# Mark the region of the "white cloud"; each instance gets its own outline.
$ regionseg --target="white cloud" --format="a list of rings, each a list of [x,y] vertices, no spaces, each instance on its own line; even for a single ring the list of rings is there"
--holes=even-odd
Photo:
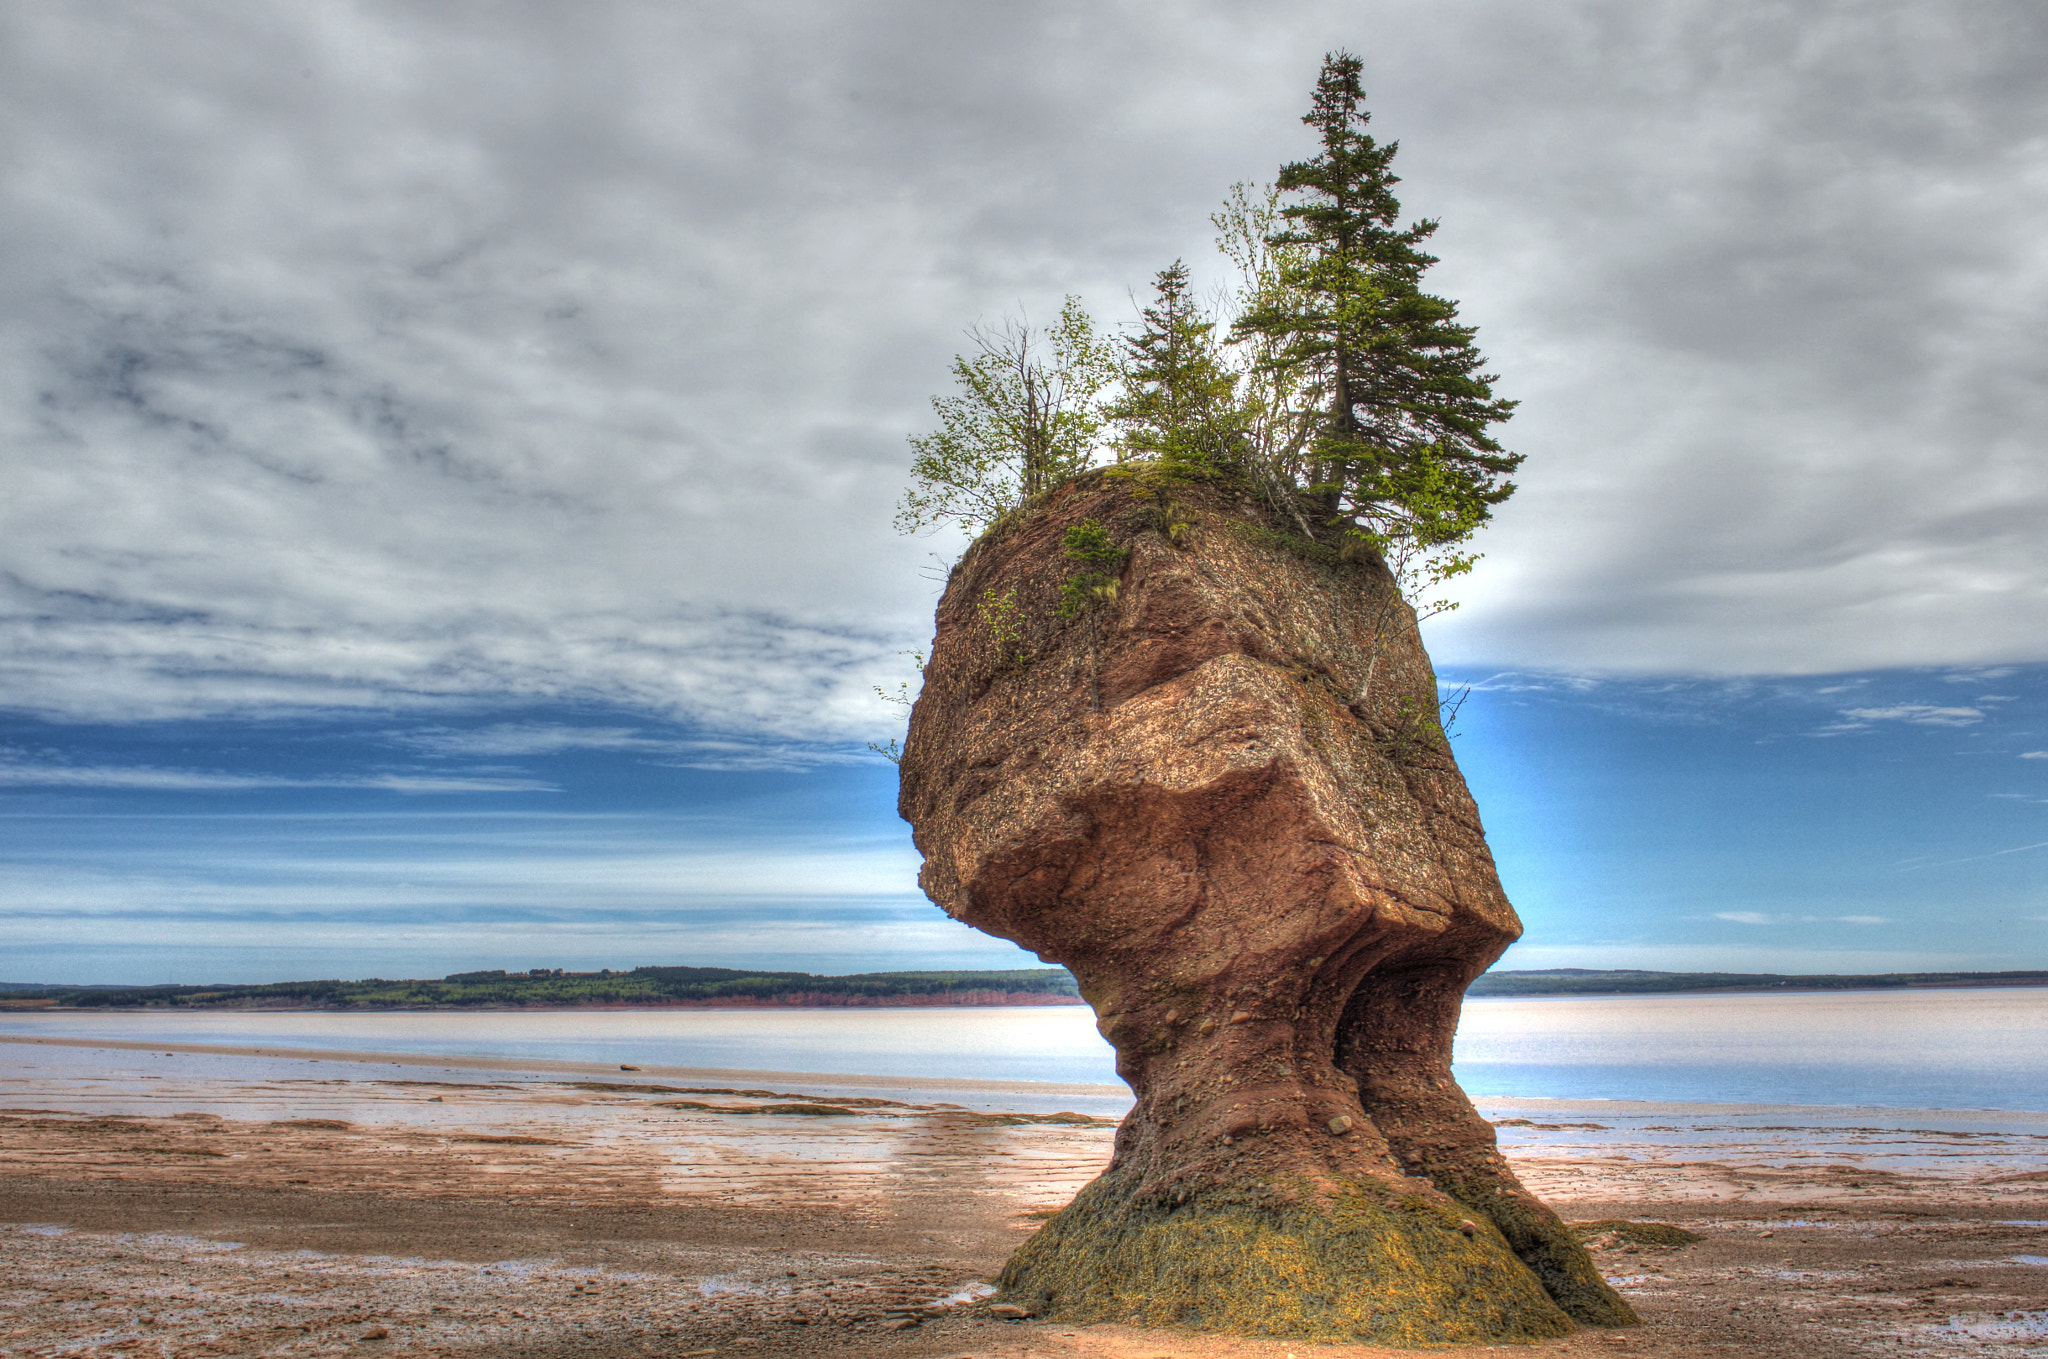
[[[1859,723],[1886,721],[1902,721],[1914,724],[1957,727],[1971,725],[1983,719],[1983,711],[1972,707],[1943,707],[1919,704],[1897,704],[1883,707],[1861,708],[1844,710],[1843,716]]]
[[[303,777],[165,768],[135,765],[77,765],[0,759],[0,786],[18,787],[123,789],[153,791],[242,791],[277,788],[381,790],[404,794],[511,793],[556,791],[554,784],[532,778],[450,774],[390,773],[326,777]]]
[[[1841,915],[1822,919],[1845,923],[1859,925],[1878,925],[1892,923],[1888,917],[1869,915]]]
[[[1774,923],[1775,917],[1763,913],[1751,911],[1736,911],[1732,912],[1715,912],[1713,918],[1737,923],[1752,925],[1766,925]]]
[[[2048,759],[2048,751],[2029,751],[2020,753],[2019,758],[2026,759]]]
[[[894,724],[869,690],[930,627],[926,549],[888,530],[906,450],[968,322],[1079,291],[1106,317],[1177,254],[1214,279],[1206,215],[1232,180],[1264,178],[1307,146],[1298,118],[1323,49],[1350,42],[1367,53],[1376,131],[1398,139],[1409,211],[1440,217],[1438,287],[1461,299],[1519,412],[1508,439],[1530,457],[1457,613],[1430,624],[1445,663],[1586,671],[1807,672],[2048,657],[2048,461],[2039,456],[2048,264],[2043,22],[2023,0],[1935,13],[1902,0],[1810,14],[1708,0],[1308,4],[1275,11],[1194,0],[1165,25],[1148,6],[962,6],[927,0],[727,8],[623,2],[471,11],[366,0],[344,7],[86,7],[28,0],[0,18],[0,109],[12,146],[0,198],[0,438],[0,706],[94,717],[522,699],[602,699],[745,735],[858,742]]]
[[[509,757],[543,755],[582,750],[673,754],[682,742],[649,735],[637,728],[613,726],[582,726],[549,722],[499,723],[467,730],[436,727],[391,733],[387,738],[393,743],[434,755],[477,757]]]
[[[535,846],[520,846],[512,829],[495,837],[471,836],[457,843],[467,851],[435,859],[416,842],[394,841],[384,854],[354,855],[341,850],[300,854],[270,850],[237,860],[198,851],[179,853],[174,864],[27,864],[0,866],[0,899],[8,900],[11,928],[33,919],[76,938],[80,921],[127,916],[222,920],[242,917],[378,919],[415,911],[451,912],[486,905],[497,919],[532,911],[596,920],[664,913],[747,910],[764,901],[795,901],[822,908],[836,901],[896,901],[935,912],[917,892],[915,852],[900,844],[761,839],[734,846],[690,837],[673,846],[591,834],[567,845],[552,837]]]
[[[1475,692],[1554,692],[1560,690],[1583,693],[1599,688],[1599,677],[1562,671],[1545,673],[1512,671],[1492,673],[1480,679],[1454,680],[1439,675],[1438,684],[1440,689],[1469,688]]]
[[[649,764],[711,770],[794,770],[825,764],[870,762],[876,757],[861,751],[832,749],[812,743],[792,743],[758,739],[687,737],[657,734],[635,727],[584,725],[549,722],[501,723],[466,729],[432,727],[387,733],[385,739],[393,744],[435,756],[506,758],[553,755],[576,751],[597,751],[644,756]]]

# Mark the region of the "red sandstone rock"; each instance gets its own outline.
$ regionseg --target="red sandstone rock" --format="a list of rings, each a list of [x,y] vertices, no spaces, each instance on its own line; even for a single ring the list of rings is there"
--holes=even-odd
[[[1376,558],[1348,562],[1231,489],[1094,473],[976,543],[952,574],[902,759],[901,809],[925,858],[920,884],[950,914],[1072,969],[1137,1098],[1108,1172],[1012,1262],[1005,1291],[1051,1316],[1149,1319],[1289,1334],[1421,1339],[1556,1333],[1563,1317],[1614,1325],[1634,1319],[1553,1216],[1518,1184],[1448,1068],[1462,992],[1521,932],[1488,853],[1477,812],[1436,722],[1439,695],[1411,613]],[[1210,1262],[1193,1281],[1176,1275],[1189,1233],[1256,1243],[1224,1251],[1306,1251],[1334,1272],[1325,1304],[1261,1308],[1257,1281]],[[1063,588],[1084,569],[1062,549],[1065,531],[1092,518],[1129,550],[1113,592],[1063,622]],[[1434,1289],[1379,1261],[1440,1253],[1445,1284]],[[1491,1303],[1452,1296],[1483,1287],[1502,1295]],[[1385,1320],[1404,1305],[1412,1326]]]

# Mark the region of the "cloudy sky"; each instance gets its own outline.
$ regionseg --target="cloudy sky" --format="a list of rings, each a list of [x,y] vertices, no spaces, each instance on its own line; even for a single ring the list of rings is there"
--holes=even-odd
[[[897,720],[871,693],[929,633],[933,567],[960,543],[896,537],[889,512],[963,327],[1081,294],[1106,325],[1174,257],[1220,282],[1207,219],[1233,181],[1262,181],[1309,145],[1297,118],[1326,49],[1360,52],[1378,133],[1399,140],[1406,207],[1441,220],[1435,286],[1460,300],[1518,413],[1508,437],[1529,460],[1458,611],[1428,633],[1443,670],[1476,685],[1457,743],[1530,934],[1510,966],[2048,967],[2048,77],[2048,12],[2023,0],[1957,6],[1604,0],[1303,4],[621,3],[17,4],[0,15],[0,978],[160,980],[691,961],[838,969],[1011,963],[1016,951],[947,923],[919,897],[887,767],[864,754]]]

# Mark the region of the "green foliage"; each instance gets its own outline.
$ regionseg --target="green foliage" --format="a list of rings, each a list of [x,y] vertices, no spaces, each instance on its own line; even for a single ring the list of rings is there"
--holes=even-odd
[[[1283,166],[1272,197],[1262,209],[1241,192],[1219,220],[1228,254],[1250,268],[1232,338],[1254,346],[1256,368],[1286,376],[1295,419],[1278,421],[1274,468],[1317,498],[1330,518],[1382,554],[1405,589],[1419,595],[1470,569],[1477,557],[1455,552],[1515,489],[1508,477],[1522,459],[1505,451],[1488,430],[1509,417],[1516,403],[1495,397],[1471,328],[1458,323],[1455,303],[1422,291],[1422,275],[1437,260],[1420,248],[1438,225],[1425,219],[1401,228],[1391,165],[1398,146],[1367,135],[1358,58],[1336,52],[1326,58],[1306,122],[1321,134],[1321,155]],[[1253,249],[1246,235],[1263,228],[1263,251]]]
[[[1176,548],[1187,548],[1192,532],[1205,517],[1194,505],[1175,494],[1178,488],[1193,482],[1211,481],[1236,475],[1237,468],[1226,474],[1203,465],[1181,462],[1152,461],[1128,462],[1103,470],[1104,481],[1124,484],[1133,501],[1145,506],[1149,512],[1123,518],[1123,523],[1135,527],[1140,525],[1158,534]]]
[[[1299,534],[1275,534],[1272,544],[1323,566],[1370,559],[1386,567],[1395,584],[1372,633],[1373,662],[1357,702],[1369,707],[1380,651],[1391,629],[1406,628],[1405,600],[1420,620],[1457,606],[1441,592],[1481,559],[1464,547],[1516,488],[1510,478],[1521,461],[1493,437],[1516,403],[1496,396],[1472,327],[1459,322],[1457,304],[1423,289],[1436,221],[1402,223],[1392,164],[1399,146],[1369,136],[1359,58],[1337,51],[1326,56],[1304,121],[1321,139],[1317,156],[1284,165],[1271,188],[1235,184],[1211,220],[1238,284],[1217,307],[1202,304],[1180,259],[1158,273],[1134,330],[1118,343],[1100,339],[1078,297],[1066,297],[1057,324],[1042,331],[1016,319],[968,332],[975,348],[954,359],[955,394],[932,399],[939,428],[913,439],[912,484],[899,503],[896,526],[908,534],[951,523],[976,534],[1000,530],[1039,496],[1089,466],[1104,430],[1114,425],[1117,474],[1168,479],[1226,477],[1250,489]],[[1114,596],[1115,576],[1097,565],[1065,583],[1057,616],[1068,620]],[[1024,663],[1020,628],[982,604],[1001,668]],[[1178,546],[1190,524],[1162,497],[1158,529]],[[869,747],[893,759],[901,754],[893,742]]]
[[[1391,165],[1398,148],[1368,135],[1359,58],[1340,51],[1326,56],[1305,122],[1321,136],[1319,155],[1286,165],[1263,194],[1237,184],[1212,220],[1240,280],[1229,304],[1228,344],[1218,344],[1219,317],[1194,297],[1188,267],[1179,260],[1158,273],[1137,328],[1118,345],[1099,340],[1077,297],[1066,298],[1057,324],[1041,332],[1018,320],[969,332],[976,349],[954,360],[957,394],[933,399],[939,430],[914,439],[913,484],[898,507],[897,526],[908,533],[950,522],[978,532],[1087,465],[1105,423],[1116,424],[1118,460],[1232,473],[1295,514],[1294,492],[1308,493],[1324,518],[1384,559],[1403,591],[1420,599],[1472,568],[1477,556],[1457,551],[1515,489],[1509,477],[1520,462],[1489,431],[1510,416],[1515,403],[1495,396],[1471,327],[1459,323],[1456,303],[1423,290],[1423,275],[1437,260],[1422,249],[1438,225],[1426,219],[1402,225]]]
[[[1115,600],[1120,572],[1129,551],[1118,545],[1099,521],[1089,518],[1067,528],[1062,541],[1065,556],[1080,565],[1081,570],[1063,585],[1061,603],[1056,616],[1066,622],[1097,605]]]
[[[1312,369],[1289,361],[1283,336],[1242,326],[1244,316],[1282,313],[1298,305],[1298,289],[1291,284],[1307,258],[1304,250],[1275,240],[1280,234],[1282,192],[1270,186],[1255,196],[1249,185],[1233,184],[1221,209],[1210,218],[1217,231],[1217,247],[1238,273],[1238,285],[1229,301],[1232,317],[1225,353],[1237,368],[1238,424],[1245,444],[1245,459],[1256,480],[1269,490],[1291,490],[1314,480],[1305,454],[1321,423],[1322,395]]]
[[[895,521],[900,532],[915,533],[950,522],[974,533],[1088,465],[1104,422],[1098,396],[1115,378],[1114,346],[1098,338],[1079,298],[1069,296],[1055,325],[1042,330],[1011,318],[992,330],[978,327],[968,331],[975,352],[954,358],[955,395],[932,398],[940,428],[928,435],[913,438],[912,486],[903,494]]]
[[[1169,468],[1221,468],[1238,466],[1243,460],[1243,421],[1236,398],[1237,377],[1225,364],[1215,335],[1216,323],[1191,296],[1188,269],[1178,260],[1155,277],[1155,300],[1142,310],[1139,332],[1124,338],[1120,398],[1105,409],[1107,417],[1121,426],[1117,458],[1154,458]]]
[[[896,692],[891,693],[878,685],[874,687],[874,692],[882,701],[908,709],[913,706],[914,700],[909,691],[908,680],[900,683]],[[892,763],[900,764],[902,753],[900,742],[892,737],[886,744],[869,741],[866,748],[871,752],[880,755]],[[926,664],[926,655],[921,651],[907,650],[897,653],[911,657],[918,675],[922,677]]]
[[[1000,595],[992,589],[986,590],[976,606],[977,616],[986,629],[998,670],[1017,668],[1029,663],[1026,644],[1026,617],[1017,600],[1017,590],[1013,587]]]
[[[1269,549],[1283,551],[1309,562],[1334,569],[1345,564],[1345,559],[1339,551],[1309,536],[1283,533],[1246,521],[1236,521],[1228,525],[1228,532]]]
[[[1468,685],[1445,694],[1440,692],[1434,703],[1421,702],[1409,695],[1399,696],[1388,715],[1380,737],[1381,746],[1396,765],[1409,765],[1423,752],[1449,753],[1449,743],[1456,720],[1469,693]],[[1369,701],[1369,691],[1361,696],[1361,702]]]
[[[1185,548],[1188,544],[1191,532],[1196,527],[1196,516],[1185,504],[1170,496],[1161,496],[1155,504],[1154,527],[1167,542],[1177,548]]]
[[[1439,713],[1403,694],[1398,699],[1381,742],[1389,757],[1397,765],[1404,766],[1413,762],[1420,753],[1446,749]]]
[[[909,694],[908,681],[903,681],[893,694],[879,686],[874,686],[874,691],[878,697],[885,702],[908,708],[915,702]],[[925,652],[914,650],[905,650],[897,654],[911,657],[918,675],[922,677],[926,664]]]

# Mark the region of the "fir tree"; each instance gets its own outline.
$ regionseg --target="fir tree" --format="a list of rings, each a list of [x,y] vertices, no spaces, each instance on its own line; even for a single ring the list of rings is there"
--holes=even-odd
[[[1124,428],[1118,444],[1119,461],[1127,457],[1156,458],[1173,466],[1223,468],[1241,461],[1243,434],[1235,398],[1237,377],[1220,361],[1213,322],[1190,293],[1188,269],[1178,260],[1154,277],[1155,301],[1142,309],[1140,330],[1123,338],[1122,396],[1106,413]]]
[[[1438,224],[1424,219],[1402,228],[1391,166],[1398,144],[1379,144],[1367,133],[1359,58],[1343,51],[1327,56],[1305,122],[1321,135],[1320,155],[1284,166],[1275,187],[1294,198],[1278,210],[1284,224],[1266,242],[1285,263],[1278,290],[1239,318],[1235,334],[1269,341],[1270,362],[1296,369],[1324,406],[1319,428],[1308,451],[1309,490],[1335,518],[1390,557],[1436,554],[1435,579],[1467,570],[1473,558],[1441,555],[1470,536],[1515,489],[1507,478],[1521,461],[1490,436],[1489,427],[1507,419],[1516,403],[1495,397],[1471,328],[1458,323],[1455,303],[1422,291],[1422,276],[1437,260],[1421,248]]]

